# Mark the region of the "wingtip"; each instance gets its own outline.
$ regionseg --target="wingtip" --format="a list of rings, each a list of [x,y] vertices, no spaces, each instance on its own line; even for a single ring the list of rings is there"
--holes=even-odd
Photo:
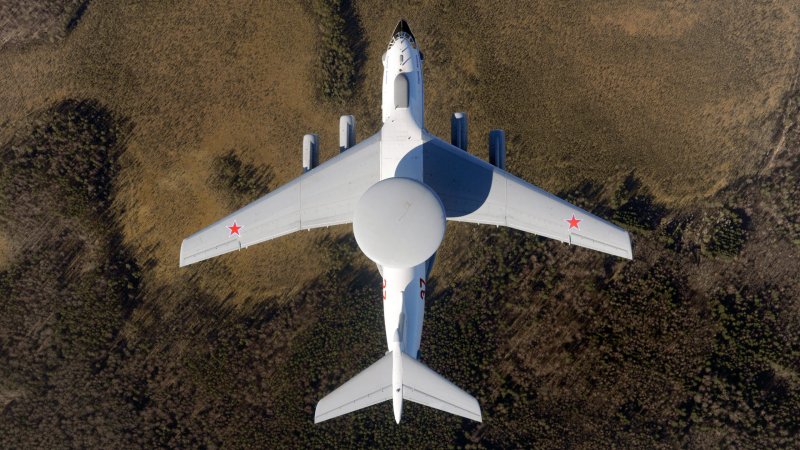
[[[330,414],[331,411],[325,411],[320,409],[320,404],[324,399],[318,401],[315,407],[314,412],[314,424],[318,424],[326,421],[331,419]]]
[[[185,267],[191,263],[185,254],[185,249],[186,239],[184,239],[181,244],[180,252],[179,257],[179,268]]]
[[[470,419],[478,422],[482,424],[482,410],[480,406],[480,404],[477,399],[473,397],[474,403],[473,410],[478,412],[474,415],[478,416],[476,418],[474,417]]]
[[[630,234],[630,232],[626,231],[627,243],[627,253],[624,257],[629,260],[633,260],[632,244],[632,240]]]

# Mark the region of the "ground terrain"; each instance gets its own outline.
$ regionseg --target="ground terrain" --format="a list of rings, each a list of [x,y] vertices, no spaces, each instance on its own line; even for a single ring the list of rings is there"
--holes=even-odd
[[[281,2],[9,2],[0,12],[0,264],[0,447],[204,446],[209,447],[435,446],[512,447],[796,447],[800,407],[800,271],[795,263],[800,252],[800,69],[800,8],[793,2],[596,2],[473,3],[422,1],[386,7],[380,2],[311,1],[292,4]],[[629,262],[502,229],[451,224],[433,272],[421,360],[478,397],[486,419],[480,425],[411,404],[401,426],[394,426],[388,404],[314,427],[314,403],[384,353],[378,273],[358,250],[346,226],[298,234],[183,269],[176,267],[181,238],[299,174],[302,134],[320,133],[323,160],[335,155],[339,114],[355,113],[360,139],[380,127],[380,57],[399,17],[407,18],[425,53],[426,127],[447,138],[451,111],[470,113],[470,151],[484,158],[488,129],[498,127],[508,131],[508,170],[627,227],[633,234],[635,261]]]

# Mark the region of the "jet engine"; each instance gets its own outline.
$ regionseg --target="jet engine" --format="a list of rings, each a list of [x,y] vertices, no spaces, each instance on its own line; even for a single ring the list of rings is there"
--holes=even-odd
[[[309,171],[316,167],[319,163],[319,138],[317,134],[306,134],[303,138],[303,156],[302,160],[304,173]]]
[[[505,170],[506,154],[506,144],[504,131],[500,129],[494,129],[489,132],[489,163],[501,169]]]
[[[344,115],[340,117],[339,130],[339,147],[341,153],[354,146],[356,141],[355,124],[355,118],[351,115]]]
[[[455,112],[451,118],[451,144],[465,151],[468,151],[468,123],[467,114],[463,112]]]

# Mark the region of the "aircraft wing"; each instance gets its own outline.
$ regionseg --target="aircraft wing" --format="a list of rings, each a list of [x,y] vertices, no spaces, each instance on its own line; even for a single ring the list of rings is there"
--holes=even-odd
[[[423,146],[423,179],[439,196],[443,203],[448,220],[505,226],[625,258],[632,259],[631,241],[627,231],[525,181],[435,137],[431,137]]]
[[[182,244],[180,255],[180,267],[266,241],[295,231],[347,223],[351,223],[356,202],[367,189],[380,179],[380,132],[259,199],[185,239]]]

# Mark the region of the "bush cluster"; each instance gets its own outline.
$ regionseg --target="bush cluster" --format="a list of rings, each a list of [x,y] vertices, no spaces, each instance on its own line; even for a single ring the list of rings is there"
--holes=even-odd
[[[726,430],[746,430],[746,433],[729,433],[721,443],[725,446],[758,446],[774,448],[792,447],[796,442],[796,436],[800,430],[796,418],[800,411],[800,384],[793,380],[792,369],[800,338],[787,310],[783,305],[786,293],[772,287],[763,287],[757,290],[747,287],[742,289],[714,294],[712,305],[715,320],[719,330],[715,337],[713,351],[694,379],[694,394],[683,404],[687,429],[710,427]]]
[[[350,2],[346,0],[315,0],[313,3],[314,11],[318,19],[318,29],[321,37],[318,64],[318,80],[320,93],[323,98],[335,102],[342,103],[350,99],[353,94],[354,85],[356,80],[358,58],[357,51],[357,39],[348,33],[347,17],[352,15]]]
[[[0,448],[57,447],[67,442],[84,447],[113,447],[130,417],[131,405],[124,397],[111,394],[117,382],[105,370],[121,341],[120,332],[139,300],[141,275],[138,265],[124,245],[112,210],[114,177],[118,171],[117,157],[122,150],[127,122],[94,100],[66,100],[35,116],[33,125],[0,150],[4,162],[0,187],[3,199],[1,222],[7,226],[8,235],[23,250],[0,275],[0,380],[0,394],[4,409],[0,419]],[[17,393],[22,397],[5,401],[6,390]]]
[[[746,232],[743,217],[740,212],[727,208],[716,209],[718,210],[707,211],[702,219],[700,231],[700,247],[703,252],[712,256],[736,256],[741,251],[746,239]]]
[[[612,204],[616,209],[613,215],[613,220],[624,225],[637,228],[641,230],[652,230],[656,229],[667,212],[666,208],[656,203],[654,197],[643,187],[642,182],[632,172],[626,178],[617,190],[616,190],[612,199]]]
[[[779,229],[796,245],[800,245],[800,161],[796,161],[793,165],[779,168],[768,177],[758,180],[761,190],[760,194],[771,211],[774,217],[772,223]]]
[[[789,447],[796,443],[800,398],[796,364],[800,344],[794,279],[776,280],[782,286],[764,286],[748,276],[761,261],[713,257],[740,247],[736,228],[749,220],[728,209],[672,212],[665,227],[644,219],[655,230],[636,234],[635,261],[626,261],[502,227],[448,228],[469,243],[454,262],[439,256],[439,264],[456,269],[429,279],[421,361],[479,399],[485,420],[480,424],[406,401],[402,425],[395,427],[388,402],[316,426],[312,422],[317,401],[384,355],[386,348],[379,274],[362,256],[352,236],[333,240],[320,233],[317,244],[328,268],[317,280],[281,297],[257,296],[232,307],[230,285],[207,291],[198,287],[197,278],[230,270],[222,261],[211,261],[184,276],[142,287],[140,268],[122,243],[113,211],[115,159],[123,150],[125,122],[94,101],[67,101],[36,116],[36,124],[0,150],[4,160],[1,193],[17,197],[2,204],[1,218],[10,237],[27,248],[0,277],[0,448],[101,447],[264,447],[268,448],[395,447],[525,448],[535,444],[554,448]],[[260,195],[270,174],[230,153],[214,161],[214,182],[236,199]],[[648,195],[640,182],[631,177],[611,202],[616,211],[633,211],[636,223],[642,222],[636,198]],[[587,206],[596,204],[602,189],[586,183],[567,193],[570,198]],[[719,270],[737,274],[723,290],[707,279]],[[83,203],[81,208],[59,208],[59,204]]]
[[[127,121],[115,118],[105,107],[93,100],[67,99],[40,115],[35,121],[29,135],[19,139],[1,151],[4,163],[3,178],[8,181],[13,177],[13,182],[6,182],[6,195],[10,198],[15,198],[24,193],[36,191],[50,187],[57,189],[72,206],[89,209],[95,212],[105,210],[112,195],[112,180],[118,170],[117,160],[120,138],[129,126]]]
[[[271,166],[259,167],[252,163],[245,163],[232,149],[229,152],[214,159],[212,167],[212,175],[210,181],[213,187],[223,190],[234,207],[242,206],[270,192],[269,186],[275,176]]]

